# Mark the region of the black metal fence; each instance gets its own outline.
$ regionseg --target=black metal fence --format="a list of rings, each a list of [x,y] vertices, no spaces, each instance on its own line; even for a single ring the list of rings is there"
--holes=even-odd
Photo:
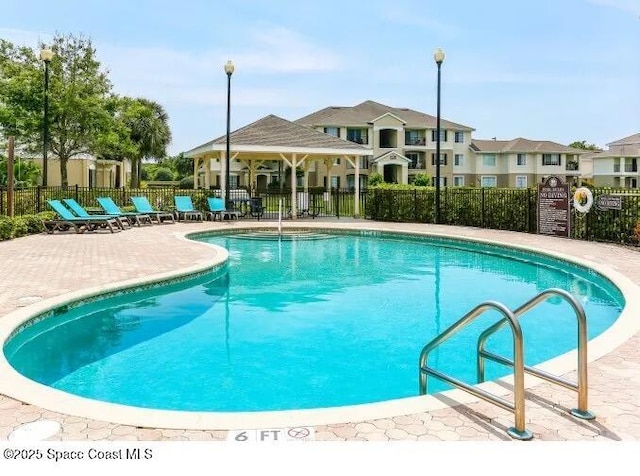
[[[441,191],[441,221],[445,224],[468,226],[533,233],[537,233],[537,191],[533,189],[444,188]],[[621,195],[622,208],[618,210],[600,210],[595,206],[586,214],[578,212],[575,208],[571,208],[571,238],[621,243],[637,243],[636,228],[640,219],[640,190],[598,188],[592,190],[595,204],[601,195]],[[435,223],[435,189],[396,190],[375,188],[370,190],[366,210],[366,216],[371,219],[385,221]]]
[[[97,197],[110,197],[121,207],[132,207],[131,196],[145,196],[155,208],[169,210],[174,207],[174,196],[187,195],[191,197],[195,208],[208,211],[207,197],[220,196],[220,190],[161,188],[132,189],[128,188],[92,188],[73,186],[69,187],[37,187],[14,190],[14,215],[35,214],[44,211],[51,211],[46,201],[53,199],[73,198],[87,209],[99,208]],[[312,189],[306,192],[301,190],[296,192],[296,211],[298,217],[352,217],[355,213],[354,199],[356,192],[347,190],[336,190],[328,191],[317,189]],[[250,208],[250,198],[259,198],[264,210],[260,218],[274,219],[278,217],[281,201],[283,218],[290,218],[292,213],[292,199],[290,190],[261,192],[252,196],[246,190],[230,190],[230,207],[240,211],[243,217],[251,217]],[[0,189],[0,215],[8,215],[6,190]],[[360,195],[360,214],[363,215],[366,206],[367,194],[363,191]]]
[[[531,189],[445,188],[441,189],[441,211],[442,223],[446,224],[537,233],[537,190]],[[131,196],[145,196],[156,209],[172,209],[176,195],[190,195],[197,209],[207,210],[207,196],[219,196],[220,190],[161,188],[125,189],[73,187],[37,187],[15,190],[14,195],[14,214],[27,215],[49,210],[47,199],[74,198],[86,208],[99,208],[96,197],[109,196],[121,207],[131,207]],[[636,243],[638,238],[640,215],[640,190],[596,188],[592,190],[595,203],[601,195],[616,195],[622,197],[620,210],[599,210],[594,206],[586,215],[571,208],[571,238],[620,243]],[[359,199],[360,215],[370,219],[383,221],[435,223],[435,189],[412,189],[404,190],[373,188],[361,191]],[[301,217],[355,217],[354,190],[335,190],[311,189],[307,192],[297,191],[297,214]],[[264,210],[260,218],[274,219],[278,217],[281,201],[283,218],[291,218],[291,191],[265,191],[253,197],[245,190],[231,190],[230,195],[231,205],[245,217],[252,217],[249,198],[259,197]],[[0,189],[0,215],[7,215],[7,191]]]

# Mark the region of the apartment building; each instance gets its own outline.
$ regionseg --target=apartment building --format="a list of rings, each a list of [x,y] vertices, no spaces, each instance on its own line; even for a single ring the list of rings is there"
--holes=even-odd
[[[593,181],[595,186],[621,188],[630,188],[634,189],[639,188],[640,180],[640,174],[638,171],[638,164],[640,161],[640,133],[632,135],[607,144],[608,150],[589,154],[587,158],[593,160]]]
[[[407,108],[397,108],[371,101],[367,101],[352,107],[327,107],[294,121],[330,135],[371,147],[374,155],[360,158],[361,186],[365,186],[369,173],[378,172],[384,177],[385,182],[394,183],[411,183],[416,174],[424,173],[436,177],[436,117]],[[470,148],[473,128],[446,120],[441,119],[441,185],[453,185],[454,170],[472,161],[474,153]],[[327,184],[327,167],[323,164],[317,164],[310,176],[314,186],[331,186],[337,188],[352,188],[354,179],[353,165],[346,163],[340,163],[340,159],[336,159],[331,176],[331,183]]]
[[[454,168],[453,186],[506,187],[525,188],[534,186],[550,175],[555,175],[577,185],[590,174],[581,162],[580,157],[585,151],[549,141],[542,141],[517,138],[509,141],[501,140],[472,140],[471,147],[475,157],[468,163]]]

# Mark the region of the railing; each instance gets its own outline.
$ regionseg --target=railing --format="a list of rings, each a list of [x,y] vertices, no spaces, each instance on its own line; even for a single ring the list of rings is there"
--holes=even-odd
[[[573,416],[590,421],[596,417],[588,408],[587,333],[587,321],[583,307],[572,295],[561,289],[551,288],[540,293],[513,311],[502,304],[491,301],[480,304],[423,347],[419,360],[419,392],[421,396],[427,393],[428,375],[438,378],[477,397],[486,400],[515,414],[515,426],[507,430],[509,435],[518,439],[531,439],[533,434],[525,429],[524,384],[524,373],[530,374],[578,393],[578,407],[569,411]],[[524,364],[524,338],[517,318],[553,296],[557,296],[568,302],[574,311],[578,324],[578,382],[575,384],[560,377]],[[453,377],[444,374],[428,366],[428,356],[431,351],[468,325],[483,313],[492,309],[500,312],[504,317],[481,333],[478,339],[477,350],[477,383],[485,382],[485,358],[514,368],[514,400],[513,404],[482,389],[472,386]],[[513,361],[486,350],[485,346],[488,338],[507,325],[510,326],[513,336]]]
[[[73,186],[69,187],[34,187],[14,190],[14,211],[16,216],[35,214],[50,210],[46,200],[56,199],[73,198],[86,208],[99,208],[97,197],[110,197],[121,207],[132,207],[131,197],[145,196],[156,209],[171,209],[174,205],[174,196],[187,195],[191,197],[195,207],[200,210],[208,210],[207,197],[220,196],[221,190],[161,188],[132,189],[128,188],[93,188]],[[304,205],[299,216],[328,217],[355,216],[355,190],[326,190],[319,188],[311,188],[305,193],[301,187],[296,195],[307,193]],[[251,194],[246,189],[236,189],[229,192],[231,205],[243,216],[252,216],[249,212],[251,198],[260,198],[265,209],[263,216],[269,219],[277,219],[279,199],[283,200],[284,217],[288,217],[287,212],[291,207],[291,190],[284,189],[281,194],[279,190],[267,190]],[[0,188],[0,215],[7,215],[7,191]],[[361,216],[365,214],[368,194],[366,189],[362,189],[359,198]]]
[[[426,144],[426,137],[419,137],[417,138],[405,138],[405,145],[412,146],[425,146]]]
[[[524,365],[524,372],[574,391],[578,392],[578,407],[569,412],[579,418],[590,420],[595,418],[594,414],[588,410],[588,383],[587,360],[587,325],[585,312],[580,303],[569,293],[561,289],[552,288],[542,292],[515,310],[512,314],[517,318],[552,296],[558,296],[570,304],[576,315],[578,326],[578,382],[575,384],[552,374]],[[489,359],[507,366],[514,366],[514,362],[490,352],[484,348],[489,337],[509,323],[506,319],[502,319],[484,331],[479,337],[477,347],[477,369],[478,383],[485,382],[485,359]]]
[[[636,164],[625,164],[625,172],[629,173],[632,172],[638,172],[638,168]]]
[[[522,329],[513,312],[501,303],[489,301],[479,305],[422,348],[419,360],[419,392],[422,396],[427,393],[427,376],[431,375],[473,395],[514,413],[515,419],[515,426],[507,429],[507,433],[515,439],[528,440],[534,436],[525,427],[524,382],[524,359]],[[482,314],[490,310],[496,310],[504,315],[504,321],[510,324],[513,336],[514,372],[514,403],[509,402],[480,388],[472,386],[452,377],[443,374],[428,366],[428,357],[430,352],[473,321]]]
[[[579,163],[577,162],[567,162],[565,168],[568,171],[578,171],[579,169]]]

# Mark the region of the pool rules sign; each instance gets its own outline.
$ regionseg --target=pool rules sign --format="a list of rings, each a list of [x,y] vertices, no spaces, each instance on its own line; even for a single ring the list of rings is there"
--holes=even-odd
[[[542,183],[538,184],[538,233],[541,234],[563,237],[570,237],[570,189],[569,184],[565,184],[558,176],[550,176]]]

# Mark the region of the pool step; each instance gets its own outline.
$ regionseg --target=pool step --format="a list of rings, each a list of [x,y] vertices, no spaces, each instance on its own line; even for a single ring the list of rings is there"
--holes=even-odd
[[[281,240],[284,241],[303,241],[322,240],[335,238],[335,236],[322,233],[318,233],[309,231],[289,231],[283,230],[282,235],[276,230],[265,230],[263,231],[254,231],[232,235],[233,238],[254,240],[277,241]]]

